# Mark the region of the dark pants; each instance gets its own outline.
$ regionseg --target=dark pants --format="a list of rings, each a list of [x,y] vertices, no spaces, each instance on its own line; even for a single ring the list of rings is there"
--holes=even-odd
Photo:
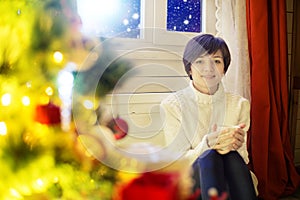
[[[229,195],[229,199],[234,200],[252,200],[257,199],[250,172],[247,166],[242,158],[237,151],[232,151],[224,155],[220,154],[215,150],[207,150],[194,162],[193,167],[193,178],[195,182],[194,187],[194,191],[200,188],[201,192],[201,196],[203,200],[209,200],[208,191],[211,187],[217,189],[219,195],[225,192]]]

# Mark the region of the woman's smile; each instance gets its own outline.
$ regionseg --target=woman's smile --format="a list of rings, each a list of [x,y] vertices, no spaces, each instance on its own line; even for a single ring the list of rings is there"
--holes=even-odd
[[[208,79],[213,79],[217,76],[215,75],[199,75],[203,78]]]

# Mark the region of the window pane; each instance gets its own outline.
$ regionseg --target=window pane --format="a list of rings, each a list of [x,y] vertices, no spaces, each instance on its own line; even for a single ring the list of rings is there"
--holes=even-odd
[[[201,14],[202,0],[168,0],[167,9],[167,30],[170,31],[191,32],[201,32]]]
[[[83,26],[81,31],[86,34],[90,34],[103,37],[112,37],[139,38],[140,36],[140,29],[139,31],[141,21],[140,17],[141,15],[140,11],[141,7],[141,0],[77,0],[77,9],[82,21]]]

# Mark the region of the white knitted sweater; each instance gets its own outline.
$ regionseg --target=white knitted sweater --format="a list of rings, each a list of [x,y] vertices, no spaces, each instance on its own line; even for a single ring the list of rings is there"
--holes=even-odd
[[[161,102],[161,111],[164,122],[164,133],[167,146],[174,152],[181,153],[188,159],[191,165],[205,150],[209,149],[206,138],[210,132],[213,124],[229,126],[234,126],[243,123],[247,124],[244,130],[247,133],[250,125],[250,104],[248,100],[238,95],[232,94],[224,91],[224,86],[220,83],[218,89],[215,94],[211,95],[203,94],[194,88],[192,83],[186,88],[170,95]],[[247,134],[245,136],[245,141],[242,147],[238,151],[247,165],[249,163],[247,147]],[[257,180],[254,174],[251,172],[255,187],[257,185]]]
[[[206,138],[213,124],[229,126],[238,125],[242,123],[247,124],[243,131],[247,132],[250,124],[250,105],[248,100],[240,96],[225,92],[223,86],[220,84],[218,89],[214,95],[210,95],[204,94],[195,89],[191,83],[189,87],[172,94],[162,101],[161,106],[164,122],[164,132],[166,143],[171,148],[175,148],[174,151],[185,152],[191,162],[195,161],[195,159],[201,155],[204,151],[208,149]],[[247,139],[247,135],[245,135],[245,141],[243,146],[238,151],[247,164],[249,162],[246,144]]]

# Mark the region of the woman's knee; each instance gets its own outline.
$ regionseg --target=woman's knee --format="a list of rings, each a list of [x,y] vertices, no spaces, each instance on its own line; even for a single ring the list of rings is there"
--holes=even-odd
[[[240,154],[239,155],[238,151],[230,151],[230,152],[224,155],[224,156],[229,157],[231,157],[242,158]]]
[[[237,151],[230,151],[229,153],[224,155],[224,162],[236,163],[245,164],[244,160],[241,156]]]
[[[196,161],[196,162],[200,164],[206,162],[204,163],[215,161],[220,161],[222,158],[220,154],[215,150],[214,149],[210,149],[206,151],[200,155]]]

